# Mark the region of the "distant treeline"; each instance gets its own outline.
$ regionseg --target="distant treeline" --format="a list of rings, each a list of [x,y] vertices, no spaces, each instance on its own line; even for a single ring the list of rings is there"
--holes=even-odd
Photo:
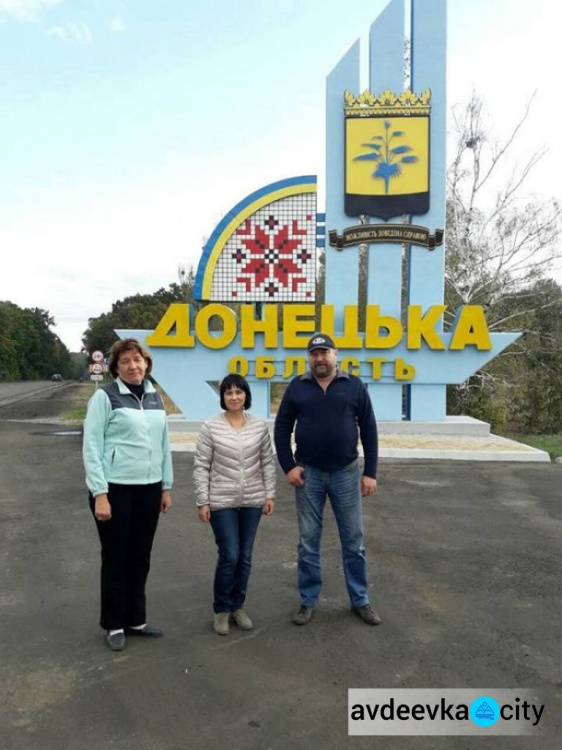
[[[115,329],[127,329],[138,330],[155,328],[168,308],[170,304],[178,302],[193,303],[194,274],[191,268],[184,284],[172,283],[167,289],[161,288],[153,293],[136,294],[117,301],[112,305],[111,310],[96,317],[88,319],[88,327],[83,336],[82,341],[84,351],[91,353],[96,350],[101,350],[107,355],[113,343],[118,340]],[[201,303],[195,303],[196,308],[200,307]]]
[[[73,378],[77,373],[75,364],[68,349],[51,329],[54,324],[54,320],[47,311],[39,308],[21,308],[11,302],[0,300],[0,381],[31,380],[49,379],[53,374],[58,373],[64,378]]]

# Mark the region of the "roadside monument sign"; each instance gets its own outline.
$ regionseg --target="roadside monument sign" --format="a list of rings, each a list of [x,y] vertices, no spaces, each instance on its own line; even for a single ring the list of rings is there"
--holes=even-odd
[[[282,179],[256,190],[234,206],[218,224],[203,249],[196,276],[194,299],[206,303],[196,314],[191,304],[171,304],[154,330],[117,330],[119,337],[134,336],[149,347],[154,357],[154,377],[189,419],[205,419],[217,409],[216,383],[230,370],[246,375],[252,385],[254,412],[269,417],[271,382],[286,382],[307,369],[306,343],[318,329],[332,336],[339,350],[339,366],[361,377],[367,385],[379,421],[444,421],[446,417],[446,385],[463,381],[517,339],[518,333],[490,333],[482,306],[469,304],[456,310],[453,325],[445,327],[444,316],[446,86],[446,0],[391,0],[371,27],[369,38],[369,86],[360,84],[360,44],[357,40],[326,77],[326,211],[317,209],[317,176],[305,175]],[[411,10],[409,84],[405,85],[405,2]],[[318,253],[325,252],[325,299],[316,300]],[[360,297],[360,251],[366,253],[366,298]]]

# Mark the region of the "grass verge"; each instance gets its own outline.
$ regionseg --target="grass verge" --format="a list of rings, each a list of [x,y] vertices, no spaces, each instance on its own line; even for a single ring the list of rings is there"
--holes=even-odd
[[[504,436],[511,439],[541,450],[548,452],[552,460],[562,455],[562,433],[556,434],[534,435],[509,434]]]
[[[95,384],[89,382],[77,383],[73,386],[71,391],[68,410],[64,412],[61,416],[64,420],[73,421],[83,421],[85,417],[88,402],[95,390]]]
[[[70,399],[69,409],[60,416],[67,421],[84,421],[86,414],[88,402],[95,391],[95,384],[90,382],[84,382],[78,383],[73,387]],[[160,393],[164,402],[166,414],[180,413],[180,410],[161,388],[157,383],[156,388]]]

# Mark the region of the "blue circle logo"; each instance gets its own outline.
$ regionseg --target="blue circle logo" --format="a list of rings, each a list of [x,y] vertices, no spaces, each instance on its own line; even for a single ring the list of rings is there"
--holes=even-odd
[[[480,727],[489,727],[496,723],[500,716],[500,706],[494,699],[487,696],[481,696],[471,703],[469,712],[471,720]]]

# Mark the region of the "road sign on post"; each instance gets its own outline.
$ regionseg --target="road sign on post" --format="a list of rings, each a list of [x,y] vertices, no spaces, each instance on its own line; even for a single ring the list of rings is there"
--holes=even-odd
[[[94,363],[89,365],[90,376],[90,380],[95,381],[95,386],[97,391],[98,385],[98,381],[103,381],[104,363],[104,353],[100,350],[96,350],[91,353],[91,358]]]

